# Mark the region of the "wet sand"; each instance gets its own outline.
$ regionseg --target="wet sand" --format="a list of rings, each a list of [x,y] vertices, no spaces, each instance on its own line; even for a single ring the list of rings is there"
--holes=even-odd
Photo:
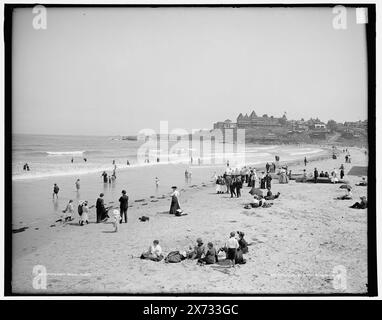
[[[287,184],[279,184],[273,179],[272,191],[281,193],[280,198],[273,201],[272,208],[243,209],[244,204],[250,202],[249,187],[242,188],[242,197],[232,199],[226,194],[215,194],[215,185],[208,176],[204,183],[198,182],[181,190],[180,205],[188,215],[177,217],[167,214],[170,204],[168,194],[160,194],[133,199],[128,212],[129,223],[120,225],[119,232],[113,233],[111,223],[91,224],[81,227],[76,220],[64,226],[58,223],[53,228],[34,224],[24,231],[13,234],[13,277],[12,286],[15,293],[168,293],[227,293],[231,294],[300,293],[363,293],[367,291],[367,210],[349,209],[350,205],[359,200],[359,196],[367,194],[367,187],[353,187],[353,200],[334,200],[343,193],[338,184],[312,184],[291,182]],[[175,264],[148,261],[139,259],[140,254],[145,251],[154,239],[158,239],[165,255],[174,250],[185,250],[201,236],[205,243],[212,241],[217,248],[223,245],[230,232],[239,230],[245,232],[245,238],[251,245],[245,257],[248,263],[231,268],[216,265],[208,266],[197,266],[196,261],[188,260]],[[367,157],[356,149],[351,149],[352,163],[345,165],[342,152],[338,160],[324,159],[308,162],[307,172],[313,172],[314,167],[330,172],[344,162],[346,175],[353,165],[367,165]],[[36,264],[45,266],[48,274],[46,291],[33,289],[33,268]],[[343,292],[333,287],[333,267],[344,266],[346,273],[346,288]],[[301,173],[304,167],[302,163],[289,166],[293,173]],[[344,175],[352,186],[360,181],[359,177]],[[143,215],[150,217],[150,221],[142,222],[137,219]],[[95,221],[93,210],[89,220]]]

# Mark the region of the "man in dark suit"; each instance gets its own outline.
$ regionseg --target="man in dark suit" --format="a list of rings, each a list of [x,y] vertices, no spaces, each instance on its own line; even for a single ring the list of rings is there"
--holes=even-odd
[[[315,168],[314,171],[314,182],[317,183],[319,174],[317,168]]]
[[[127,218],[128,202],[129,198],[126,194],[126,191],[124,190],[122,190],[122,195],[119,199],[120,205],[120,222],[121,224],[124,216],[125,222],[126,224],[127,222]]]

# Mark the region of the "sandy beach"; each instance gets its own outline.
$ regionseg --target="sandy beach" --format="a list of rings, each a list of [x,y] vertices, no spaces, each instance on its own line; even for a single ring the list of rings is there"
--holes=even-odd
[[[94,293],[145,294],[155,293],[176,294],[198,293],[205,294],[217,293],[238,294],[296,293],[367,293],[367,211],[348,208],[363,195],[367,195],[367,187],[354,187],[361,177],[346,175],[353,165],[366,166],[368,159],[364,152],[354,148],[350,150],[352,157],[352,164],[345,163],[343,154],[336,160],[329,158],[308,162],[306,168],[308,173],[312,173],[314,168],[330,172],[344,163],[345,169],[345,178],[353,187],[353,200],[334,200],[343,193],[338,184],[318,184],[290,182],[284,185],[272,180],[272,191],[281,193],[280,198],[273,201],[273,206],[269,208],[243,209],[244,204],[251,200],[248,186],[242,187],[242,198],[232,198],[227,194],[216,194],[215,185],[208,176],[204,183],[192,184],[181,190],[180,205],[187,215],[179,217],[169,215],[170,198],[159,195],[148,197],[143,201],[131,200],[128,215],[129,223],[120,225],[118,233],[112,232],[113,228],[110,223],[95,224],[94,211],[90,216],[91,224],[82,227],[78,225],[78,218],[64,226],[58,224],[54,227],[42,229],[36,225],[23,232],[13,234],[13,253],[12,286],[14,293],[45,294]],[[244,256],[248,263],[231,268],[217,265],[199,266],[194,259],[172,264],[139,259],[140,254],[147,249],[154,239],[158,239],[165,255],[174,250],[185,250],[200,237],[206,242],[212,241],[217,249],[228,239],[230,231],[244,231],[246,240],[250,243],[249,253]],[[47,273],[47,289],[39,290],[33,289],[33,268],[37,265],[45,266]],[[346,290],[340,290],[333,286],[333,269],[342,265],[346,271]],[[289,166],[293,173],[302,173],[303,162]],[[150,217],[150,221],[142,222],[137,219],[143,215]]]

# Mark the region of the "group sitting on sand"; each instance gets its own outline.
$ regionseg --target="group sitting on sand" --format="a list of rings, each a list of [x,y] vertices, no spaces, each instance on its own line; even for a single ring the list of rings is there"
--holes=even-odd
[[[189,247],[189,251],[171,251],[165,259],[165,262],[169,262],[176,263],[186,259],[197,260],[197,263],[201,265],[211,265],[219,262],[218,255],[220,251],[225,252],[227,261],[232,267],[236,264],[243,264],[247,262],[242,255],[248,253],[248,244],[244,238],[244,233],[240,231],[231,232],[229,238],[219,250],[216,250],[212,242],[208,242],[207,247],[206,247],[201,238],[197,238],[195,247]],[[152,244],[147,251],[141,254],[140,258],[151,260],[157,262],[163,260],[164,256],[158,240],[154,240]]]

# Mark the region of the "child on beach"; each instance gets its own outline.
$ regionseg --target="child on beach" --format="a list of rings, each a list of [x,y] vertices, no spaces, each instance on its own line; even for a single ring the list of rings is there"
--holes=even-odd
[[[114,211],[113,209],[113,214],[112,221],[114,229],[114,232],[118,232],[118,226],[121,220],[122,219],[119,211],[115,209]]]
[[[158,240],[154,240],[152,245],[149,248],[147,252],[141,253],[143,254],[139,257],[142,259],[147,259],[158,262],[159,261],[160,261],[163,259],[162,250],[159,244],[159,242]]]
[[[86,201],[84,201],[81,206],[82,214],[81,213],[79,223],[82,227],[83,226],[85,222],[87,224],[89,223],[88,212],[89,214],[88,202]]]
[[[235,265],[235,261],[237,249],[239,248],[239,244],[236,238],[235,237],[235,232],[232,232],[231,231],[229,240],[227,241],[225,246],[227,249],[227,259],[231,261],[231,266],[234,267]]]
[[[64,211],[63,209],[63,213],[65,213],[64,217],[64,221],[62,222],[72,221],[74,219],[73,216],[74,211],[73,200],[69,200],[69,201],[65,209]]]

